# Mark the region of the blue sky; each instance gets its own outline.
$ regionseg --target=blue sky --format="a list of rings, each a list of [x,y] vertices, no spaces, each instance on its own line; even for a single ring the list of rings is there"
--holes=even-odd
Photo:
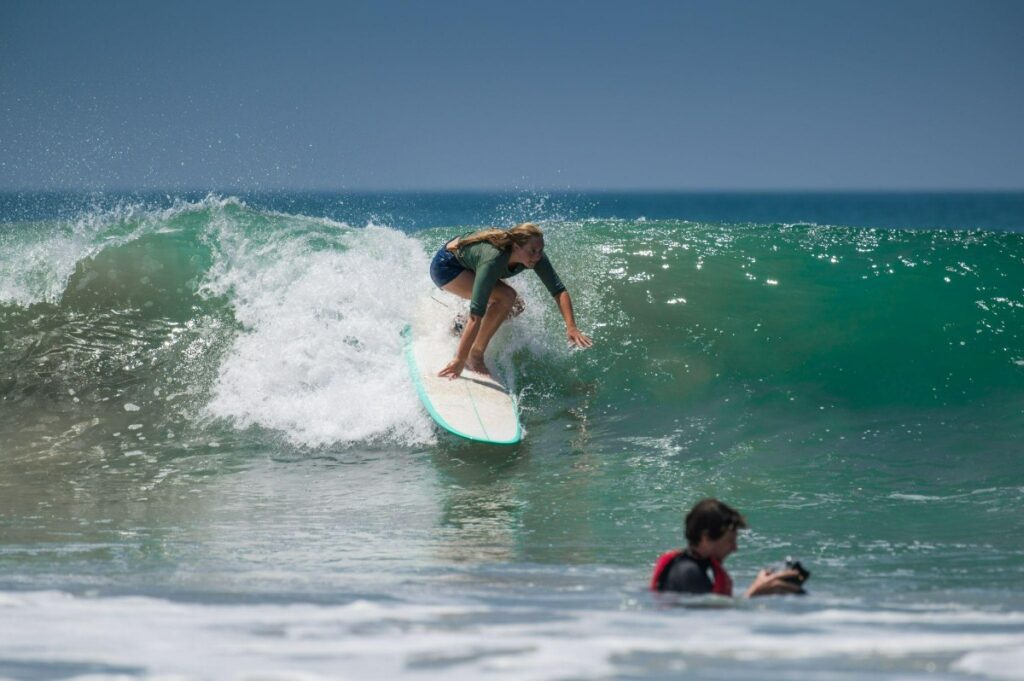
[[[1024,3],[919,1],[803,2],[301,2],[71,2],[0,0],[0,189],[572,189],[784,190],[801,189],[1023,189],[1024,179]]]

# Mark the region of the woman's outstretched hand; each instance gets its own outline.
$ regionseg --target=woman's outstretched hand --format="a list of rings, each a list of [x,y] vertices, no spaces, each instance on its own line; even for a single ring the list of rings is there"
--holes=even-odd
[[[458,358],[455,358],[438,373],[438,376],[453,380],[459,377],[465,367],[466,362]]]
[[[592,340],[575,327],[567,328],[567,337],[570,345],[581,348],[590,348],[593,344]]]

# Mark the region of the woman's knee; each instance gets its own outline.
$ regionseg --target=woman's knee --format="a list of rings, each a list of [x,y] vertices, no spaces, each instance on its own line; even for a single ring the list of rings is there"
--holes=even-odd
[[[490,304],[501,306],[501,307],[511,309],[514,305],[518,297],[516,291],[511,287],[505,284],[500,284],[495,286],[490,298]]]

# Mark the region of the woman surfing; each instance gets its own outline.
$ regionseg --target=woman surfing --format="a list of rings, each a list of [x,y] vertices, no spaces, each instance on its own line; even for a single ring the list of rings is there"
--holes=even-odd
[[[543,231],[534,223],[523,223],[507,230],[487,229],[467,234],[449,241],[438,250],[430,265],[430,277],[439,288],[471,301],[469,318],[463,329],[455,358],[439,372],[438,376],[456,379],[465,368],[489,376],[483,357],[488,344],[505,319],[519,314],[523,308],[522,302],[513,288],[501,280],[517,275],[525,269],[533,269],[555,300],[565,322],[568,341],[571,345],[582,348],[591,347],[592,341],[577,328],[570,296],[544,252]]]

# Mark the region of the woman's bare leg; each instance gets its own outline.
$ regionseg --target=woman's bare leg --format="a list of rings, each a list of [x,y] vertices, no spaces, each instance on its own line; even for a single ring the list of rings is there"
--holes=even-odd
[[[473,354],[479,353],[481,359],[490,341],[505,320],[510,318],[517,296],[515,289],[498,280],[491,294],[486,312],[484,316],[473,347]]]
[[[481,323],[466,363],[468,369],[481,373],[488,373],[483,358],[487,347],[493,336],[507,318],[521,312],[522,306],[515,306],[518,297],[514,289],[504,282],[498,281],[491,293],[486,311]],[[471,299],[475,274],[471,271],[467,270],[462,272],[442,289],[466,299]]]

